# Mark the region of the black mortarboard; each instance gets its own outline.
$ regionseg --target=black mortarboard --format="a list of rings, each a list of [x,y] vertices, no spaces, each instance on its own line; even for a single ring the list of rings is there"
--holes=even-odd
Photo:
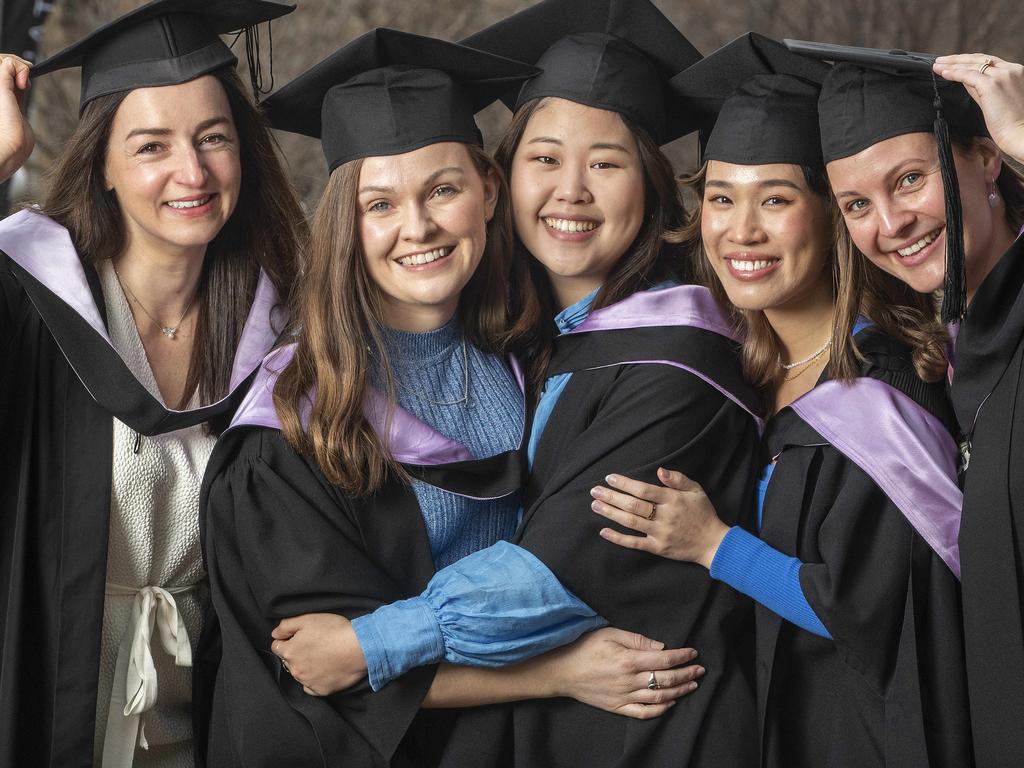
[[[703,158],[745,165],[780,163],[822,166],[817,108],[818,90],[830,67],[821,62],[791,52],[778,42],[752,32],[734,40],[674,77],[669,84],[697,110],[703,134],[708,136],[703,152]]]
[[[241,30],[284,15],[294,10],[294,5],[262,0],[154,0],[101,27],[64,50],[49,57],[32,68],[33,76],[71,67],[82,67],[80,108],[99,96],[137,88],[181,84],[225,66],[234,66],[238,60],[218,35]]]
[[[935,134],[945,195],[946,221],[946,263],[942,316],[946,322],[961,319],[966,309],[966,284],[961,201],[950,139],[950,128],[960,136],[988,136],[981,110],[960,83],[945,82],[932,73],[933,55],[899,50],[871,49],[786,40],[789,49],[837,62],[823,82],[818,109],[824,159],[826,163],[853,155],[883,140],[910,133],[926,132]]]
[[[387,28],[374,29],[349,43],[267,98],[263,104],[274,128],[319,138],[330,170],[361,157],[399,154],[442,141],[482,144],[481,135],[472,116],[504,93],[538,72],[535,67],[453,43]]]
[[[543,71],[519,90],[503,95],[503,99],[513,110],[532,99],[548,96],[560,97],[589,106],[618,112],[644,128],[661,145],[689,132],[697,126],[683,104],[667,87],[668,79],[700,59],[700,53],[649,0],[545,0],[462,40],[465,45],[534,63]]]

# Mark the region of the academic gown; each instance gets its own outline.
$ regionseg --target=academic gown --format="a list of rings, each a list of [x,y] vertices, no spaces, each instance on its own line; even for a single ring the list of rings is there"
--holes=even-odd
[[[466,710],[419,710],[438,666],[418,667],[373,693],[365,680],[352,689],[322,698],[307,696],[270,651],[271,632],[280,619],[311,612],[332,612],[355,618],[382,605],[420,594],[435,571],[423,515],[410,485],[392,477],[372,497],[356,497],[329,483],[314,461],[297,454],[283,439],[270,395],[276,376],[291,355],[271,355],[230,428],[218,442],[208,468],[202,494],[204,547],[220,634],[205,631],[198,654],[204,659],[221,657],[213,694],[207,764],[217,768],[275,766],[477,766],[477,741],[503,729],[484,725],[503,720],[501,707]],[[511,451],[474,461],[464,449],[396,406],[388,445],[411,475],[447,491],[477,498],[498,498],[523,487],[523,451]],[[381,434],[382,409],[366,412]],[[458,740],[449,739],[455,719],[464,720]],[[485,746],[507,753],[510,747],[489,742]]]
[[[966,438],[969,461],[964,478],[964,506],[960,541],[965,630],[971,715],[977,764],[986,767],[1024,764],[1024,618],[1024,239],[1019,237],[977,290],[956,338],[951,394],[961,432]]]
[[[111,345],[105,328],[105,306],[96,270],[79,259],[66,230],[43,215],[24,210],[0,222],[0,433],[0,600],[0,766],[86,767],[92,765],[111,490],[114,417],[144,436],[164,433],[229,415],[238,404],[260,360],[273,343],[281,324],[271,316],[279,302],[270,282],[263,275],[233,365],[230,394],[216,404],[188,411],[166,410],[132,374]]]
[[[757,397],[742,379],[736,345],[709,293],[695,285],[637,294],[619,304],[593,312],[580,327],[557,338],[548,376],[573,372],[540,437],[524,502],[524,516],[515,542],[537,556],[564,585],[617,628],[638,632],[672,647],[695,647],[707,671],[698,688],[659,718],[643,721],[608,713],[567,698],[520,702],[511,707],[515,766],[556,768],[752,766],[756,762],[752,606],[749,599],[710,579],[704,568],[614,546],[597,535],[610,522],[592,512],[590,490],[613,472],[656,484],[658,466],[680,471],[702,484],[728,523],[750,524],[753,513],[753,488],[758,440]]]
[[[949,432],[954,420],[942,384],[925,384],[914,373],[908,349],[871,328],[856,337],[866,360],[861,373],[898,391],[890,396],[882,384],[862,397],[824,375],[810,395],[830,394],[811,409],[805,397],[779,412],[766,426],[763,462],[776,461],[764,502],[761,538],[773,547],[802,561],[800,584],[809,604],[833,638],[820,637],[784,620],[763,605],[756,608],[758,706],[764,765],[780,768],[865,768],[869,766],[967,766],[972,765],[958,581],[955,574],[959,497],[955,474],[956,444]],[[900,441],[902,415],[889,422],[890,400],[913,419],[916,436],[905,443],[921,447],[918,461]],[[896,498],[909,510],[928,510],[917,522],[937,546],[933,549],[897,505]],[[912,471],[901,475],[900,462],[909,462]],[[946,471],[929,466],[932,456]],[[875,472],[885,490],[865,470]]]

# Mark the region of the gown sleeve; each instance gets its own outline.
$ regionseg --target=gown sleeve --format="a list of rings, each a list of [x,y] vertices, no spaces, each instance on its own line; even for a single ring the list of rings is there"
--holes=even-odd
[[[331,487],[317,470],[290,449],[276,431],[252,429],[229,433],[217,444],[204,485],[204,542],[214,607],[221,627],[222,655],[213,697],[208,764],[249,766],[383,764],[391,760],[416,715],[437,667],[417,669],[376,694],[365,685],[323,698],[307,696],[270,651],[271,631],[280,619],[309,612],[333,612],[353,618],[411,594],[401,583],[414,577],[418,559],[415,552],[367,551],[368,538],[350,500]],[[380,503],[371,513],[387,514],[388,508]]]
[[[438,571],[422,595],[387,606],[352,622],[366,658],[370,683],[374,691],[411,668],[440,661],[473,666],[492,667],[510,665],[571,642],[584,633],[607,623],[562,586],[548,568],[529,552],[507,542],[499,542]]]

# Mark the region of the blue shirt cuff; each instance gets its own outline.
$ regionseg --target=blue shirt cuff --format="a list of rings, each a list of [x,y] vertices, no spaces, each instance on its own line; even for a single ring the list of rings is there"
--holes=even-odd
[[[414,667],[437,663],[443,659],[445,650],[438,620],[428,603],[420,596],[380,607],[372,613],[353,620],[352,625],[363,652],[366,661],[370,686],[375,692],[392,680]]]
[[[710,567],[710,577],[724,582],[743,594],[747,595],[787,620],[814,634],[831,639],[831,635],[810,606],[800,584],[799,574],[802,563],[799,559],[785,555],[740,527],[733,527],[724,537]]]

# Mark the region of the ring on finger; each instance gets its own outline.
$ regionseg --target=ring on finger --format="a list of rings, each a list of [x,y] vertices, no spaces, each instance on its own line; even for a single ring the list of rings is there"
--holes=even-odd
[[[657,511],[657,504],[652,502],[651,507],[650,513],[645,517],[649,521],[654,521]]]
[[[986,70],[994,66],[994,62],[991,58],[987,58],[979,67],[979,71],[981,74],[985,74]]]
[[[656,690],[662,688],[658,682],[654,671],[651,671],[648,678],[647,687],[650,690]]]

